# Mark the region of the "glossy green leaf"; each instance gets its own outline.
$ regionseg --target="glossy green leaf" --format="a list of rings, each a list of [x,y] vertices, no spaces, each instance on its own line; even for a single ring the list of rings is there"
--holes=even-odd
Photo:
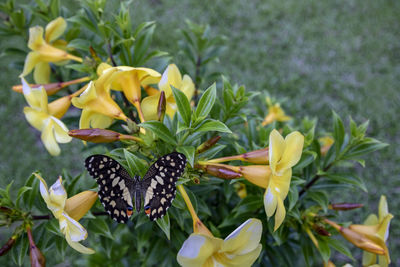
[[[183,153],[186,157],[188,162],[192,167],[194,166],[195,148],[192,146],[181,146],[176,149],[177,151],[178,152]]]
[[[230,129],[223,123],[219,121],[211,119],[208,119],[208,120],[201,124],[199,127],[195,128],[195,132],[206,132],[215,131],[219,132],[232,133]]]
[[[175,87],[171,86],[174,98],[177,105],[178,111],[182,118],[184,122],[185,126],[189,127],[190,126],[191,116],[191,109],[189,101],[185,94],[180,90],[176,89]]]
[[[196,121],[200,121],[207,117],[207,116],[211,110],[215,102],[216,98],[216,84],[214,83],[205,91],[200,99],[195,113],[196,115]]]
[[[170,240],[170,221],[169,214],[167,213],[161,218],[156,220],[157,225],[158,225],[165,234],[168,240]]]
[[[341,147],[344,141],[345,133],[343,123],[341,119],[336,112],[332,111],[333,115],[333,121],[334,131],[333,136],[335,140],[336,153],[337,155],[340,153]]]
[[[148,166],[146,162],[142,159],[138,157],[134,154],[129,152],[128,150],[124,149],[124,154],[129,168],[128,169],[129,174],[130,172],[131,177],[134,177],[135,175],[139,175],[142,177],[144,176],[147,170]]]
[[[93,220],[93,219],[89,221],[88,230],[88,232],[93,232],[94,234],[98,234],[108,238],[110,239],[114,239],[114,238],[110,230],[108,225],[105,221],[104,218],[100,218],[100,217]]]
[[[174,145],[176,145],[177,144],[175,138],[164,124],[158,121],[148,121],[140,124],[139,125],[139,126],[151,131],[158,137],[167,143]]]

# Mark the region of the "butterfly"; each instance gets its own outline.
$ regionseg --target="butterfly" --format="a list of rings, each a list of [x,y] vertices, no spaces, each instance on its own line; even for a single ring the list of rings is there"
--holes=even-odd
[[[142,198],[144,198],[144,209],[146,214],[152,221],[164,216],[174,200],[176,193],[176,182],[183,173],[186,165],[186,158],[183,153],[173,152],[159,158],[155,163],[151,165],[147,172],[141,180],[137,174],[132,178],[124,167],[115,160],[105,155],[93,155],[88,157],[85,161],[85,166],[89,173],[97,182],[99,186],[98,194],[99,198],[105,209],[114,220],[118,222],[126,223],[130,216],[132,215],[134,206],[132,201],[134,198],[136,211],[139,212],[141,208]]]

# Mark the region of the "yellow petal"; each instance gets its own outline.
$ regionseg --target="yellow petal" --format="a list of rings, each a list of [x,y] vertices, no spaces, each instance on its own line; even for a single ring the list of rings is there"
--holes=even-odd
[[[223,240],[216,238],[200,234],[191,234],[187,240],[183,244],[177,255],[177,260],[180,265],[184,267],[190,267],[201,266],[219,249],[222,244]]]
[[[179,70],[175,64],[170,64],[164,72],[159,83],[159,89],[165,92],[166,98],[169,98],[172,94],[172,90],[170,86],[174,86],[176,88],[180,88],[182,83],[182,77]]]
[[[253,250],[245,254],[241,255],[228,255],[225,259],[224,266],[237,267],[248,267],[252,266],[255,261],[256,261],[260,254],[262,249],[262,245],[258,243],[258,246]]]
[[[171,101],[167,100],[166,107],[166,114],[172,119],[174,116],[177,110],[177,106],[175,102],[175,100]],[[171,97],[173,97],[172,95]]]
[[[238,255],[242,255],[250,252],[257,248],[260,242],[262,231],[262,224],[260,220],[252,218],[253,219],[249,219],[232,232],[229,236],[225,238],[224,242],[220,251],[225,253]]]
[[[50,196],[48,191],[48,187],[46,181],[39,175],[35,173],[33,174],[40,180],[39,185],[41,195],[44,200],[46,204],[50,203]]]
[[[74,249],[81,253],[86,254],[93,254],[96,252],[92,249],[84,246],[78,242],[73,242],[69,236],[66,236],[66,240],[69,245],[70,246]]]
[[[281,176],[272,175],[269,187],[270,187],[273,193],[273,194],[277,195],[283,200],[285,199],[287,195],[290,188],[290,183],[292,174],[292,170],[291,169],[287,169]]]
[[[285,141],[285,148],[280,160],[276,168],[276,172],[281,172],[287,169],[292,167],[297,164],[301,157],[304,141],[304,137],[297,131],[295,131],[286,136]]]
[[[23,71],[20,76],[25,76],[29,74],[33,69],[40,61],[40,53],[35,51],[33,52],[29,52],[25,60],[24,67]]]
[[[152,120],[156,120],[158,119],[157,114],[157,109],[158,103],[160,96],[160,92],[157,93],[157,94],[150,96],[147,97],[142,100],[141,105],[142,111],[144,115],[145,120],[147,121]]]
[[[379,211],[378,209],[379,215],[379,219],[382,220],[386,217],[387,214],[389,214],[387,200],[386,201],[386,196],[382,195],[380,199],[379,206]]]
[[[82,93],[79,97],[73,97],[71,100],[72,104],[76,107],[82,109],[84,109],[86,105],[87,104],[91,101],[95,101],[98,97],[93,81],[90,81],[87,87]]]
[[[97,200],[98,196],[97,192],[91,191],[84,191],[80,193],[71,197],[66,200],[65,208],[65,212],[72,218],[77,221],[83,217],[91,208],[95,202]]]
[[[274,196],[270,188],[267,188],[267,189],[264,194],[264,203],[265,211],[266,213],[268,218],[273,216],[277,206],[277,199],[275,195]]]
[[[103,129],[107,128],[112,124],[113,118],[111,118],[102,114],[86,109],[84,109],[81,114],[79,127],[80,129],[95,128],[99,128]]]
[[[60,153],[60,149],[57,142],[56,141],[53,130],[54,122],[50,119],[48,119],[45,123],[45,124],[42,131],[41,137],[42,141],[49,153],[53,156],[58,156]]]
[[[32,89],[26,82],[24,78],[22,78],[21,81],[23,86],[22,90],[25,98],[27,102],[31,107],[43,112],[47,113],[47,109],[48,103],[47,94],[45,90],[41,85],[41,87]]]
[[[43,28],[39,26],[34,26],[36,27],[31,27],[29,30],[29,36],[28,47],[32,50],[39,50],[40,48],[45,42],[43,38]]]
[[[54,134],[57,142],[60,143],[67,143],[71,141],[72,139],[72,137],[68,135],[68,130],[64,123],[58,119],[54,117],[52,117],[52,119],[54,123]]]
[[[50,81],[50,72],[51,72],[49,63],[45,62],[42,62],[38,61],[34,69],[34,79],[35,83],[40,84],[48,84]]]
[[[285,142],[283,138],[278,131],[274,129],[270,134],[269,139],[269,159],[270,167],[272,171],[273,174],[274,172],[275,174],[277,165],[285,149]]]
[[[182,85],[180,89],[186,96],[188,99],[189,101],[189,103],[192,98],[195,90],[195,86],[192,80],[188,75],[185,75],[183,76]]]
[[[376,263],[377,257],[377,255],[369,252],[364,251],[363,254],[362,261],[362,265],[365,266],[370,266]]]
[[[63,210],[65,206],[65,204],[67,197],[67,193],[65,189],[62,184],[62,180],[61,175],[56,181],[49,189],[49,194],[51,202],[51,205],[60,209]]]
[[[49,43],[60,37],[64,32],[67,26],[67,24],[65,20],[61,17],[59,17],[49,22],[51,23],[47,24],[45,31],[45,41]]]
[[[47,121],[50,117],[49,115],[45,113],[29,107],[24,107],[23,111],[28,122],[35,128],[40,131],[42,131],[43,128],[46,123],[46,119]]]
[[[112,66],[106,63],[103,62],[98,65],[100,66],[98,66],[96,71],[98,76],[101,76],[105,70],[112,68]]]
[[[274,231],[276,231],[280,226],[284,220],[286,213],[286,212],[283,201],[280,197],[277,197],[277,207],[275,215],[275,220]]]

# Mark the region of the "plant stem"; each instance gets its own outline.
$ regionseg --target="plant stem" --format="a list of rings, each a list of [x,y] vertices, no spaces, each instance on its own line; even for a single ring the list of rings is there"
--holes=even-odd
[[[314,184],[319,180],[322,176],[318,174],[316,174],[311,181],[310,181],[303,187],[299,193],[299,197],[300,197]],[[323,172],[325,172],[327,171],[334,165],[335,161],[334,161],[323,169]]]

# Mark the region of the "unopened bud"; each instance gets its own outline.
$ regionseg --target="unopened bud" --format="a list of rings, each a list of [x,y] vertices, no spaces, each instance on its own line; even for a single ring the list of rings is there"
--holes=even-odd
[[[91,79],[89,78],[91,77],[83,77],[73,80],[64,82],[60,82],[45,84],[30,84],[28,85],[32,88],[38,88],[42,86],[43,86],[48,96],[50,96],[56,93],[60,90],[70,85],[85,82]],[[15,92],[22,93],[22,85],[14,85],[12,88]]]
[[[205,171],[207,173],[220,178],[227,179],[234,179],[238,178],[242,176],[240,173],[236,172],[230,168],[234,166],[232,166],[220,164],[204,164],[206,165],[195,164],[195,168],[201,169]]]
[[[333,203],[335,204],[331,204],[327,207],[330,209],[337,210],[350,210],[359,208],[363,207],[363,204],[353,203]]]
[[[96,128],[90,128],[88,129],[74,129],[69,131],[68,134],[72,137],[91,142],[96,143],[105,143],[114,142],[120,140],[121,133],[120,135],[120,133],[108,130]]]
[[[209,149],[213,146],[220,140],[221,136],[215,136],[211,138],[203,143],[198,147],[197,148],[196,153],[200,154],[201,153]]]
[[[269,149],[267,148],[263,148],[265,149],[261,149],[253,151],[238,155],[220,158],[210,160],[209,162],[217,163],[222,162],[237,160],[248,162],[256,164],[268,164],[269,160]]]
[[[43,255],[39,249],[36,245],[34,241],[30,227],[27,227],[27,232],[30,245],[29,247],[30,251],[30,256],[31,266],[34,267],[45,267],[46,263],[45,257]]]
[[[161,91],[159,101],[157,107],[157,116],[158,120],[162,122],[164,118],[166,110],[166,103],[165,92],[163,91]]]
[[[322,236],[331,236],[331,235],[323,226],[315,224],[313,224],[312,227],[316,233]]]

